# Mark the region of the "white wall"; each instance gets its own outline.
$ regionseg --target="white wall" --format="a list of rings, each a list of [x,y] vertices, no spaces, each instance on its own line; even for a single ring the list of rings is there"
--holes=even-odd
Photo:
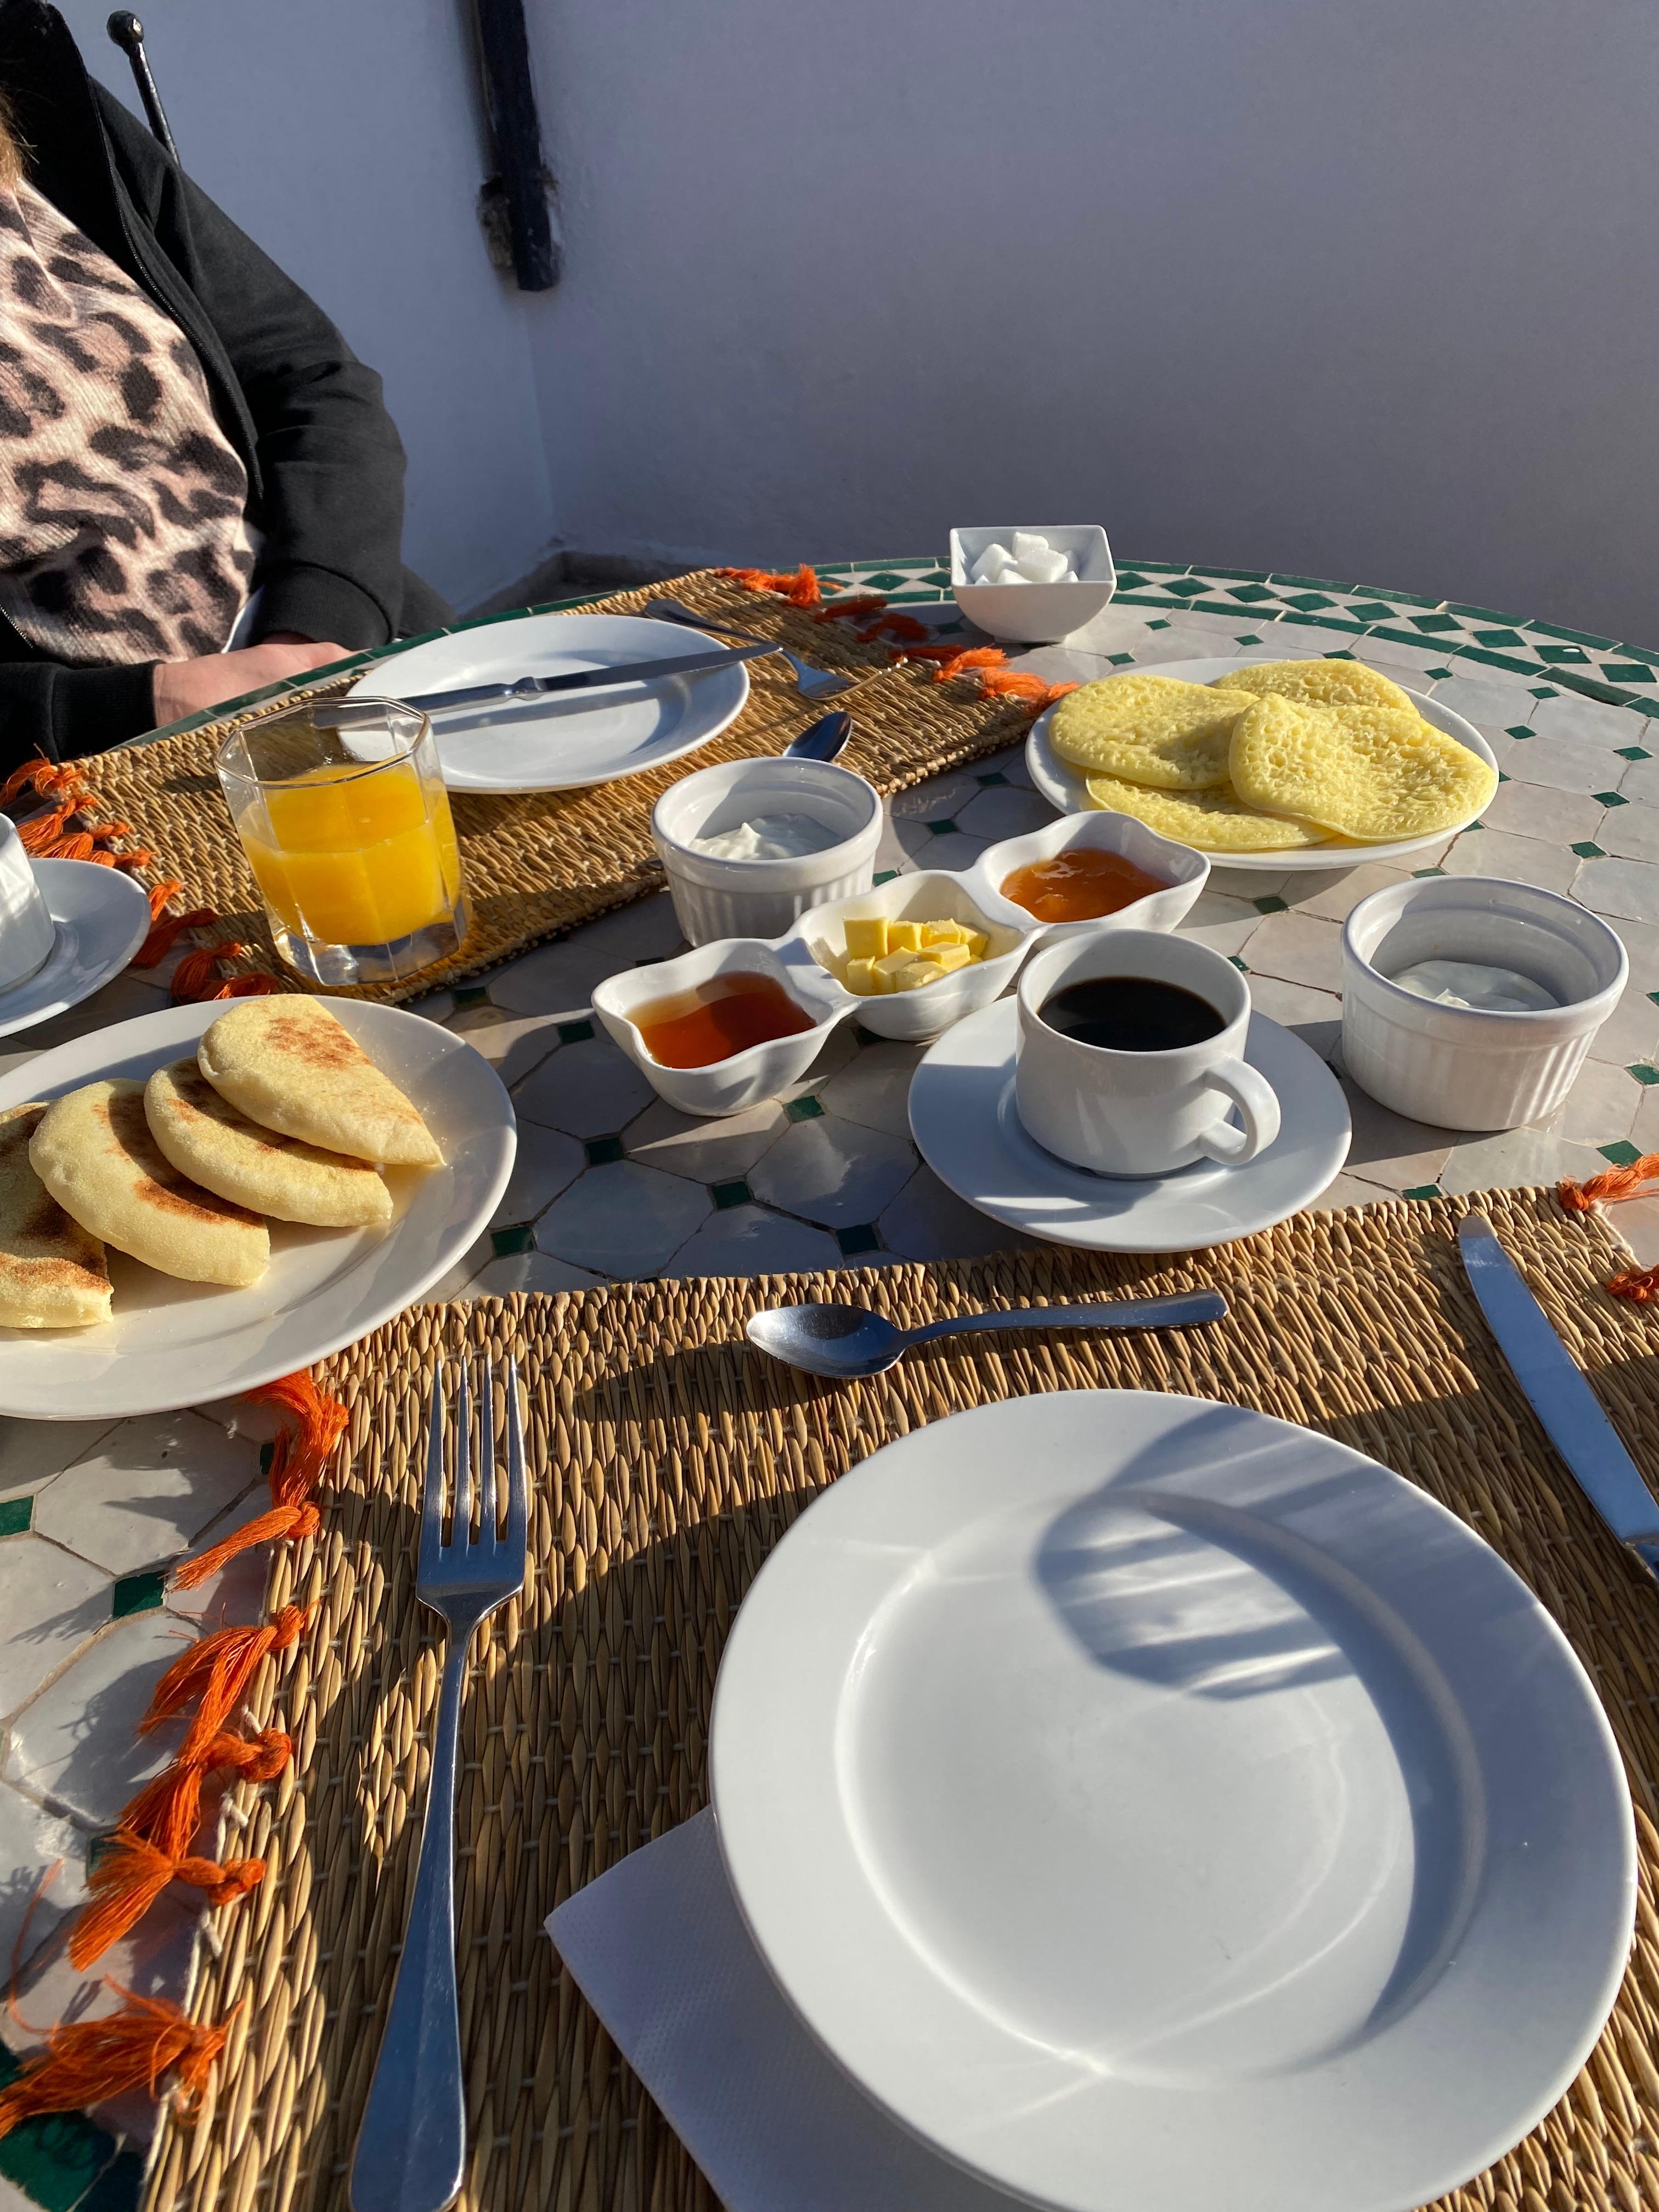
[[[527,337],[541,301],[521,295],[489,265],[474,210],[478,185],[489,167],[459,0],[151,0],[141,3],[150,58],[181,156],[192,175],[332,316],[356,351],[380,372],[410,458],[404,558],[463,607],[511,584],[536,563],[553,534],[551,503]],[[106,38],[106,0],[59,0],[92,70],[138,112],[128,62]]]
[[[1659,75],[1659,10],[1642,0],[848,0],[824,9],[750,0],[529,0],[551,156],[563,182],[568,278],[531,330],[561,533],[589,546],[781,559],[935,550],[955,521],[1103,520],[1125,552],[1398,586],[1658,643],[1659,177],[1651,149]]]

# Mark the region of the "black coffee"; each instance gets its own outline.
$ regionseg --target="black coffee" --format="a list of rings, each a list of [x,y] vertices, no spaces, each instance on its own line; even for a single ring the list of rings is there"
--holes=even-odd
[[[1176,1049],[1214,1037],[1226,1026],[1224,1018],[1209,1002],[1188,989],[1163,981],[1133,976],[1106,976],[1073,982],[1054,994],[1040,1006],[1041,1019],[1060,1034],[1095,1047],[1120,1051],[1155,1052]]]

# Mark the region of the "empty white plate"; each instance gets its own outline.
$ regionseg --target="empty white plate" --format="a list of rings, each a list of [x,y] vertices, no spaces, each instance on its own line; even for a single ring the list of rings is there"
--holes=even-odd
[[[511,1100],[489,1063],[461,1037],[416,1014],[370,1002],[327,1000],[329,1009],[422,1111],[445,1159],[433,1170],[386,1170],[394,1217],[383,1229],[331,1230],[270,1221],[271,1262],[261,1281],[240,1290],[176,1279],[109,1250],[114,1311],[111,1322],[78,1331],[0,1328],[0,1413],[57,1419],[125,1416],[185,1407],[243,1391],[312,1364],[379,1326],[418,1298],[465,1251],[489,1220],[511,1173],[517,1137]],[[143,1078],[188,1054],[227,1006],[223,1001],[176,1006],[107,1028],[43,1054],[0,1079],[0,1109],[59,1096],[95,1079]]]
[[[750,691],[746,668],[740,663],[629,689],[436,711],[431,718],[446,784],[452,790],[489,793],[582,787],[641,773],[690,753],[725,730],[741,712]],[[644,617],[576,612],[521,617],[441,636],[381,663],[359,679],[346,696],[399,698],[485,684],[687,655],[730,641],[682,625]]]
[[[112,867],[84,861],[43,860],[32,863],[36,880],[55,927],[54,948],[40,970],[0,994],[0,1037],[35,1025],[80,1003],[127,966],[149,932],[151,919],[147,895],[131,876]]]
[[[912,1134],[925,1160],[940,1179],[976,1210],[1024,1233],[1081,1248],[1127,1253],[1202,1249],[1271,1227],[1325,1192],[1347,1157],[1352,1122],[1341,1087],[1310,1047],[1259,1012],[1252,1014],[1244,1058],[1271,1082],[1280,1102],[1281,1127],[1274,1143],[1246,1165],[1228,1167],[1205,1160],[1161,1177],[1121,1178],[1095,1175],[1055,1158],[1030,1138],[1018,1118],[1014,1093],[1018,1002],[1011,995],[958,1021],[930,1048],[912,1077],[908,1103]]]
[[[1212,868],[1285,875],[1296,872],[1340,871],[1373,862],[1399,862],[1442,845],[1468,822],[1427,836],[1368,845],[1338,845],[1255,852],[1205,851]],[[1085,775],[1054,752],[1048,735],[1055,708],[1049,708],[1035,721],[1027,741],[1026,764],[1036,788],[1049,803],[1066,814],[1091,810]],[[1490,766],[1497,765],[1491,748],[1475,727],[1450,709],[1401,684],[1422,718],[1475,753]],[[1210,684],[1250,664],[1236,656],[1206,658],[1146,666],[1118,672]]]
[[[1549,1616],[1495,1553],[1419,1489],[1336,1442],[1230,1406],[1150,1393],[1057,1391],[933,1421],[831,1485],[782,1540],[743,1602],[719,1674],[712,1723],[712,1790],[723,1856],[744,1919],[782,1989],[829,2051],[883,2107],[960,2166],[1033,2203],[1078,2212],[1408,2212],[1479,2172],[1547,2112],[1585,2060],[1616,1996],[1633,1928],[1635,1856],[1632,1813],[1616,1744],[1583,1669]]]

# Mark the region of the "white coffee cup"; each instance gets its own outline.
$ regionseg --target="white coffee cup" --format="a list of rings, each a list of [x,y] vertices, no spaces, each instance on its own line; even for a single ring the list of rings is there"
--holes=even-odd
[[[1021,1121],[1035,1141],[1062,1159],[1099,1174],[1127,1177],[1161,1175],[1206,1158],[1230,1165],[1244,1164],[1272,1144],[1279,1131],[1279,1103],[1269,1084],[1243,1059],[1251,1008],[1243,974],[1209,948],[1168,933],[1127,927],[1106,929],[1053,945],[1033,956],[1019,978],[1016,1101]],[[1062,1034],[1042,1018],[1042,1007],[1067,985],[1111,976],[1153,980],[1193,993],[1212,1007],[1222,1024],[1212,1036],[1174,1049],[1142,1051],[1102,1048]],[[1226,1118],[1236,1108],[1242,1127]]]
[[[56,940],[55,927],[39,887],[29,858],[10,818],[0,814],[0,991],[12,988],[36,974],[50,957]]]

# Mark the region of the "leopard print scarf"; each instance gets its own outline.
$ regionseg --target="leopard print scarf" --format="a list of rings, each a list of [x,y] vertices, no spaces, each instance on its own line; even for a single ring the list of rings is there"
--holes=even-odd
[[[52,659],[84,665],[131,664],[202,656],[223,649],[246,599],[255,554],[246,517],[247,472],[214,419],[203,370],[185,336],[121,270],[27,182],[0,190],[0,611],[29,642]]]

